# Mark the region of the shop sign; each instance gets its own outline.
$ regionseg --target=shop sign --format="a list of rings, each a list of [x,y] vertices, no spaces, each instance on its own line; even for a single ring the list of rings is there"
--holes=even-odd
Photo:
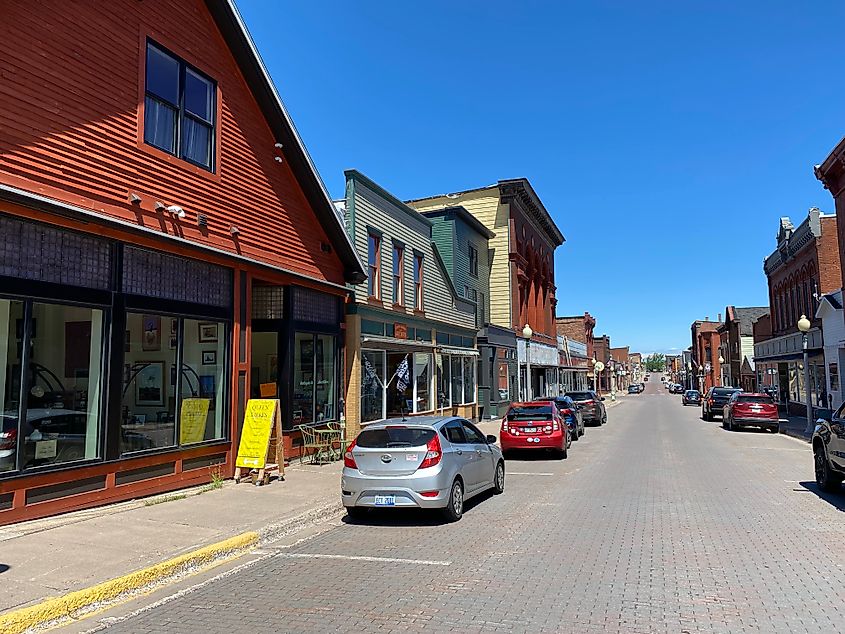
[[[210,402],[210,399],[204,398],[187,398],[182,401],[180,416],[180,436],[181,444],[195,443],[204,440],[206,425]]]
[[[407,324],[401,323],[394,323],[394,337],[400,339],[407,339],[408,335],[407,328]]]
[[[266,463],[271,434],[275,421],[280,415],[278,408],[280,402],[276,399],[250,399],[247,404],[236,462],[237,467],[256,469],[263,469]]]

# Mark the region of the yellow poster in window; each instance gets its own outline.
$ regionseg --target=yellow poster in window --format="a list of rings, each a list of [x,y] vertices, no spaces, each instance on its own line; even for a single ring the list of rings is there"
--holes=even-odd
[[[256,469],[260,469],[265,467],[271,433],[277,415],[278,399],[250,399],[247,404],[236,462],[236,466]]]
[[[205,434],[207,418],[210,404],[210,399],[202,398],[187,398],[182,401],[180,416],[180,444],[186,444],[200,442],[205,439]]]

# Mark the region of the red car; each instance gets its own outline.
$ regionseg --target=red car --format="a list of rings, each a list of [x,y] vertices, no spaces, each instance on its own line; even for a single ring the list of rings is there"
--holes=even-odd
[[[723,427],[730,430],[738,429],[747,426],[754,426],[769,430],[775,433],[779,432],[779,415],[777,406],[772,398],[765,394],[755,393],[735,392],[724,408]]]
[[[500,445],[505,456],[515,450],[532,449],[551,450],[564,460],[571,443],[569,428],[565,423],[553,401],[536,401],[524,403],[513,403],[503,419],[500,434]]]

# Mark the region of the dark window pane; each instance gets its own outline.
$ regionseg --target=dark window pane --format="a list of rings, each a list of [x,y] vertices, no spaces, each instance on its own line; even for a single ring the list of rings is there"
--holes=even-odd
[[[210,164],[211,128],[187,116],[183,118],[182,143],[182,151],[183,157],[194,162],[209,168]]]
[[[146,90],[167,101],[174,105],[179,103],[179,65],[178,61],[154,47],[148,44],[147,51],[146,76]]]
[[[16,455],[17,449],[20,388],[22,379],[21,364],[22,343],[23,335],[24,307],[23,302],[0,299],[0,338],[3,344],[0,348],[0,458],[0,473],[17,469]],[[20,335],[15,334],[20,327]]]
[[[189,69],[186,69],[185,80],[184,106],[187,111],[211,123],[213,86],[208,80],[200,76]]]
[[[144,133],[145,142],[170,153],[175,153],[176,119],[176,110],[148,96],[145,100],[145,110]]]

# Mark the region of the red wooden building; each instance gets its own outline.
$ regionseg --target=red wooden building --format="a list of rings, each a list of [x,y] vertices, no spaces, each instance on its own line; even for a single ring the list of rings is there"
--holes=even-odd
[[[0,364],[0,524],[206,482],[214,469],[230,475],[245,401],[263,391],[281,397],[284,427],[339,418],[343,309],[347,282],[359,283],[366,277],[341,222],[231,0],[116,0],[107,4],[57,1],[5,4],[0,27]],[[202,414],[187,416],[186,405]]]

